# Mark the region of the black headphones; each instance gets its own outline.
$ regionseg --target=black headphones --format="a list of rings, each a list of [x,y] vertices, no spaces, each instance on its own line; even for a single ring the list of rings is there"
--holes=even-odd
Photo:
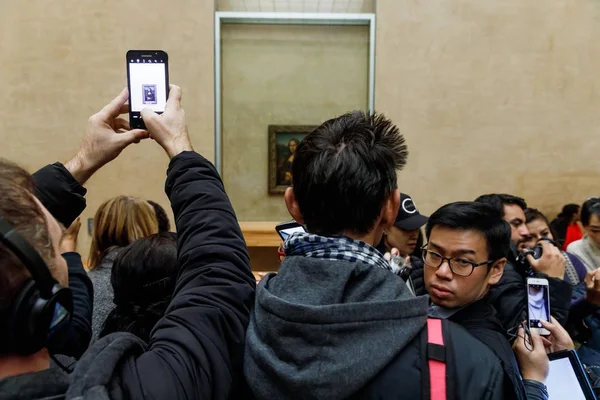
[[[0,353],[26,355],[33,354],[46,347],[51,348],[61,343],[65,333],[70,324],[73,306],[72,293],[70,289],[61,286],[52,276],[47,265],[39,254],[26,239],[19,234],[8,221],[0,216],[0,243],[4,244],[26,267],[32,277],[27,279],[13,299],[9,309],[2,313],[2,322],[4,326],[0,330]]]

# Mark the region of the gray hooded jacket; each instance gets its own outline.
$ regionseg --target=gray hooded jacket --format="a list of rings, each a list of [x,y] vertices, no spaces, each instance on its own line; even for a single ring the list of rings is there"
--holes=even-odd
[[[248,330],[244,362],[244,373],[248,384],[257,399],[343,399],[357,392],[389,364],[426,325],[428,306],[428,296],[414,298],[403,282],[392,272],[362,263],[301,257],[286,257],[282,264],[278,275],[272,274],[263,279],[257,289],[255,307]]]

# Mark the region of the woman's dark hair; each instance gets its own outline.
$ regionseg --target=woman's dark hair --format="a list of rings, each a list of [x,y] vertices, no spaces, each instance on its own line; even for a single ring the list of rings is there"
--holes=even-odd
[[[584,202],[581,208],[581,223],[585,226],[589,226],[592,214],[600,218],[600,197],[595,198],[591,198]]]
[[[445,205],[432,214],[429,218],[426,228],[426,236],[428,240],[434,227],[441,226],[454,230],[474,230],[480,232],[486,238],[488,255],[489,260],[496,260],[507,257],[509,252],[511,240],[511,229],[509,224],[503,218],[503,214],[496,208],[487,204],[479,202],[456,202]]]
[[[153,207],[157,218],[158,223],[158,227],[159,233],[165,233],[170,232],[170,222],[166,212],[162,206],[157,203],[153,201],[148,200],[147,202]]]
[[[360,111],[355,111],[327,121],[306,136],[297,148],[292,168],[294,194],[309,232],[325,235],[339,234],[345,231],[361,234],[367,233],[372,229],[385,202],[397,187],[396,172],[405,165],[408,153],[403,136],[390,120],[379,114],[370,115]]]
[[[578,214],[580,210],[580,205],[571,203],[564,206],[563,207],[561,213],[556,217],[559,218],[564,219],[570,223],[573,217],[573,216]]]
[[[533,208],[527,208],[526,210],[525,208],[526,223],[529,223],[535,220],[542,219],[550,228],[550,224],[546,216],[537,209]]]
[[[129,245],[119,253],[112,268],[111,277],[111,282],[114,292],[114,301],[115,307],[109,314],[103,326],[100,337],[115,332],[131,332],[145,341],[149,341],[150,333],[157,322],[163,316],[173,294],[179,268],[177,260],[177,242],[174,234],[162,233],[137,240]]]

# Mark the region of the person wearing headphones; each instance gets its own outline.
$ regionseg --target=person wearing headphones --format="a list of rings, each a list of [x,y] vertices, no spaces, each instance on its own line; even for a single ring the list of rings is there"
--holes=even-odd
[[[34,197],[33,178],[22,169],[10,163],[0,161],[0,263],[0,398],[133,398],[180,399],[192,398],[215,399],[240,398],[236,392],[240,378],[246,330],[254,298],[255,284],[244,239],[218,174],[213,165],[192,149],[181,104],[181,89],[172,84],[165,112],[160,116],[147,109],[141,112],[149,131],[128,130],[129,124],[118,116],[127,112],[126,102],[128,94],[126,89],[101,111],[90,118],[82,146],[71,162],[45,167],[57,169],[42,184],[47,186],[40,199]],[[62,229],[57,221],[77,216],[86,205],[80,201],[86,190],[81,186],[98,169],[116,157],[128,145],[150,136],[166,151],[170,159],[166,188],[177,221],[179,272],[175,292],[165,315],[157,324],[151,335],[150,346],[132,334],[120,332],[106,336],[89,348],[75,365],[66,366],[56,357],[51,360],[51,349],[61,345],[68,336],[74,311],[73,290],[69,288],[67,265],[60,252]],[[58,203],[53,196],[61,185],[71,189]]]

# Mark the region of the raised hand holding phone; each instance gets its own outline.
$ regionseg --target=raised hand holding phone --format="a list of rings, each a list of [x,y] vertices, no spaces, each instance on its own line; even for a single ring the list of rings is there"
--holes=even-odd
[[[181,88],[175,85],[170,85],[170,91],[164,113],[159,115],[147,108],[143,109],[141,113],[146,125],[151,138],[161,145],[171,159],[173,157],[184,151],[193,151],[185,120],[185,113],[181,106],[181,101],[182,93]]]

